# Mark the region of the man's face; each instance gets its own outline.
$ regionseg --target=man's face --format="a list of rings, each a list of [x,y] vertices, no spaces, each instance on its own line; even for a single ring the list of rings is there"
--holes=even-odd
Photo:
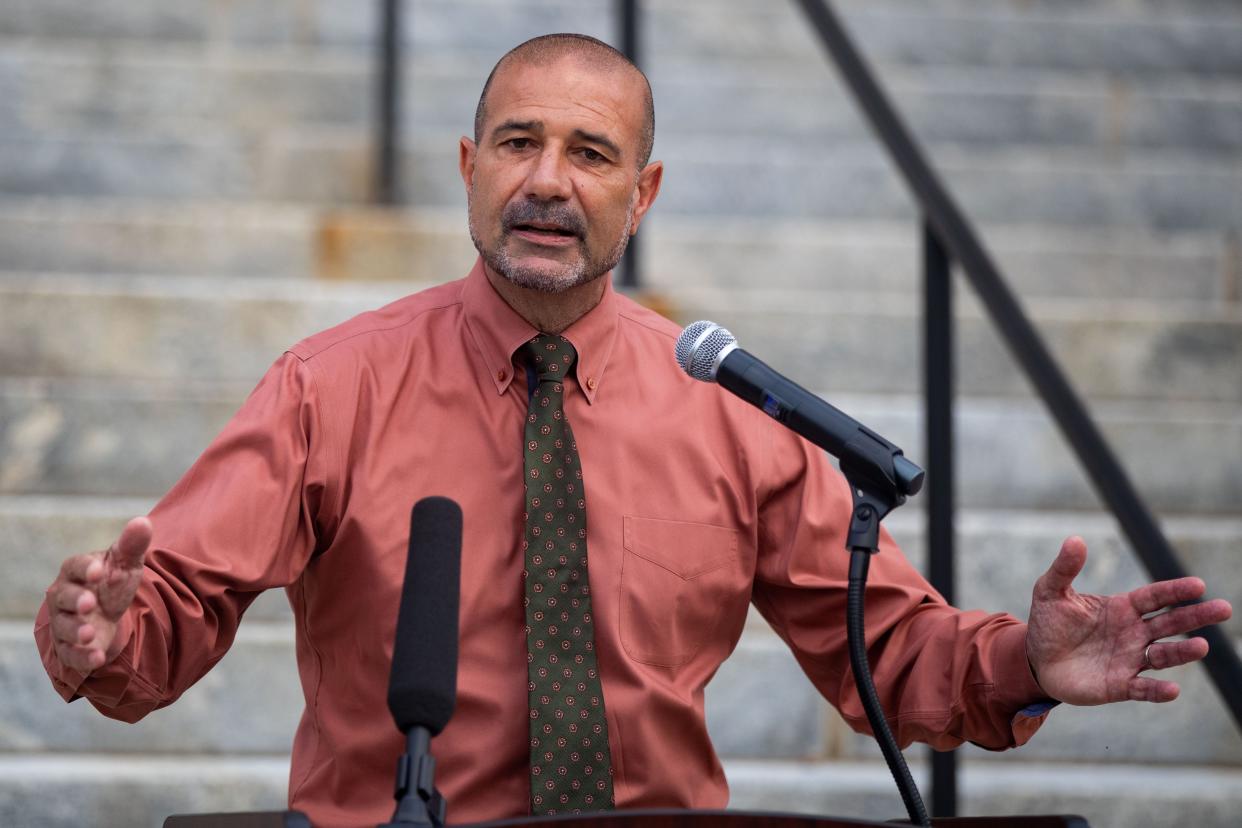
[[[661,168],[657,162],[640,172],[636,165],[644,116],[642,80],[632,70],[592,68],[571,56],[547,65],[511,63],[497,72],[489,91],[478,145],[463,137],[461,144],[461,171],[467,188],[471,237],[488,267],[514,284],[546,292],[560,292],[593,280],[616,266],[631,235],[658,191]]]

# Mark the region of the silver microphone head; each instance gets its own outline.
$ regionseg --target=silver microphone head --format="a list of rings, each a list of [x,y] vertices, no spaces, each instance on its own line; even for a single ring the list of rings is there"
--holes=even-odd
[[[717,370],[722,359],[736,347],[736,339],[728,330],[713,322],[703,320],[694,322],[686,327],[678,338],[675,349],[676,359],[685,372],[694,379],[707,382],[715,382]]]

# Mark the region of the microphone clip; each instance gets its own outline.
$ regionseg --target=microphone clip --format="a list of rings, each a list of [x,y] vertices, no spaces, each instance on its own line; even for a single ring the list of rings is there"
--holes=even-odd
[[[842,460],[838,466],[850,487],[853,503],[846,544],[847,550],[864,550],[872,554],[878,552],[880,522],[893,510],[904,503],[907,498],[894,486],[876,481],[873,467],[855,468],[853,463]]]

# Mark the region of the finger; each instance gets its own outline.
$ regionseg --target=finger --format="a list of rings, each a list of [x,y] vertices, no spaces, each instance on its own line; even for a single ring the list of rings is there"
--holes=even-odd
[[[1231,615],[1231,607],[1227,602],[1220,599],[1179,607],[1149,618],[1146,623],[1150,640],[1155,640],[1185,633],[1228,620]]]
[[[123,570],[140,569],[153,534],[153,528],[149,519],[145,517],[136,517],[128,522],[116,543],[108,550],[107,557],[110,565]]]
[[[1129,594],[1132,605],[1139,614],[1147,614],[1171,605],[1201,598],[1205,591],[1205,583],[1197,577],[1185,577],[1172,580],[1157,582],[1134,590]]]
[[[103,665],[106,658],[104,652],[96,647],[91,647],[62,644],[58,644],[56,648],[57,657],[64,665],[80,672],[89,672]]]
[[[1035,598],[1051,598],[1066,592],[1085,564],[1087,555],[1086,544],[1080,537],[1072,536],[1064,542],[1058,555],[1044,575],[1036,582]]]
[[[1134,701],[1144,701],[1156,703],[1170,702],[1177,698],[1180,692],[1179,686],[1174,682],[1139,676],[1130,680],[1128,686],[1128,699]]]
[[[1147,656],[1151,669],[1165,669],[1179,666],[1199,660],[1205,657],[1209,649],[1208,642],[1200,637],[1184,640],[1154,643],[1147,650]]]
[[[91,612],[97,605],[97,598],[91,590],[71,583],[65,583],[49,595],[49,605],[57,611],[81,615]]]
[[[90,553],[70,557],[63,562],[60,573],[60,579],[75,583],[84,584],[96,582],[102,577],[104,569],[99,553]]]
[[[66,613],[58,613],[53,615],[50,621],[53,637],[57,642],[69,645],[86,645],[95,639],[96,635],[95,627],[80,616]]]

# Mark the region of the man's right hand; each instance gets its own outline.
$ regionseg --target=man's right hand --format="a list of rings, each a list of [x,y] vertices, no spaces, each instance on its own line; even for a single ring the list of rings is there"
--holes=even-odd
[[[47,591],[46,598],[51,620],[51,630],[57,655],[62,664],[85,674],[112,661],[128,641],[130,628],[126,613],[142,580],[144,558],[152,538],[152,525],[146,517],[138,517],[129,522],[116,542],[105,552],[97,552],[70,557],[62,565],[59,575]]]

